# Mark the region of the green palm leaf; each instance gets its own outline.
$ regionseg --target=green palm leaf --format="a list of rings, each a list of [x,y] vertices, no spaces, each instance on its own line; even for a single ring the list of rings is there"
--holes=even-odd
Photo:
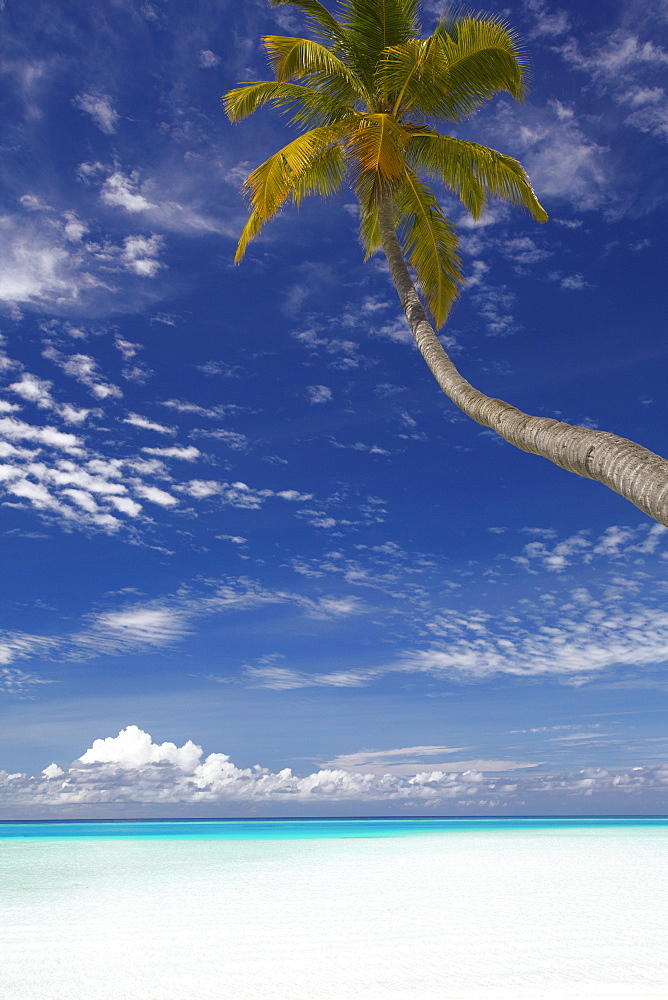
[[[381,51],[389,46],[400,44],[417,35],[419,31],[418,4],[417,0],[342,0],[341,6],[344,16],[343,22],[348,34],[349,44],[354,45],[356,52],[366,57],[367,61],[372,64],[376,62]]]
[[[360,208],[360,240],[365,250],[365,261],[381,247],[381,236],[379,227],[378,208],[378,197],[381,191],[377,176],[371,173],[358,173],[354,181],[354,187]]]
[[[418,284],[438,327],[443,323],[452,304],[457,296],[459,286],[463,280],[459,264],[457,233],[453,226],[445,217],[433,191],[409,169],[402,184],[398,187],[393,196],[395,215],[400,219],[399,234],[404,253],[416,273]]]
[[[250,215],[240,237],[237,247],[234,259],[234,263],[240,263],[245,253],[248,243],[258,235],[262,228],[264,221],[261,215],[254,211]]]
[[[279,82],[287,82],[294,78],[307,80],[329,96],[354,102],[360,100],[369,101],[369,94],[356,76],[341,59],[323,45],[308,39],[278,36],[266,36],[263,40],[270,64]]]
[[[448,96],[439,113],[444,117],[456,122],[473,113],[486,101],[501,91],[508,91],[517,101],[525,97],[527,64],[516,34],[502,19],[467,17],[457,22],[454,27],[444,22],[434,34],[440,38],[443,56],[448,68]]]
[[[401,119],[408,109],[414,112],[435,116],[448,104],[449,68],[444,56],[440,38],[432,36],[427,39],[412,39],[400,45],[388,47],[383,50],[376,74],[376,86],[389,102],[393,114]]]
[[[431,176],[439,179],[457,195],[475,218],[479,218],[484,208],[488,194],[503,198],[516,206],[526,209],[538,221],[547,221],[547,214],[537,199],[528,177],[521,164],[515,159],[484,146],[432,132],[414,134],[407,147],[407,158],[414,167],[423,169]]]
[[[357,128],[347,138],[347,152],[354,178],[364,175],[371,175],[381,184],[395,180],[403,175],[406,165],[403,151],[409,136],[394,120],[390,114],[380,114],[359,116]]]
[[[340,125],[333,125],[314,129],[295,139],[255,169],[246,180],[243,186],[244,193],[249,197],[253,210],[266,222],[275,214],[292,193],[299,178],[319,155],[343,137],[344,127]]]
[[[332,123],[350,114],[350,105],[306,86],[297,84],[268,81],[257,83],[241,84],[227,93],[224,98],[224,108],[231,121],[238,122],[266,104],[271,103],[281,111],[290,115],[290,121],[308,127],[312,127]]]
[[[318,195],[322,197],[326,197],[339,191],[345,179],[347,166],[343,151],[340,146],[330,146],[314,156],[308,164],[294,181],[292,189],[292,201],[299,206],[303,197],[310,195]]]
[[[275,7],[281,5],[290,4],[298,8],[307,15],[307,22],[314,31],[325,39],[340,43],[345,37],[341,25],[325,7],[317,0],[269,0],[270,6]]]

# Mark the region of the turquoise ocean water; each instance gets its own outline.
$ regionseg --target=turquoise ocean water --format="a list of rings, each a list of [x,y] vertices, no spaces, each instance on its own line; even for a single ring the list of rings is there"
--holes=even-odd
[[[496,1000],[534,998],[668,998],[668,818],[456,819],[412,819],[180,821],[0,823],[0,997],[5,1000],[308,1000]]]

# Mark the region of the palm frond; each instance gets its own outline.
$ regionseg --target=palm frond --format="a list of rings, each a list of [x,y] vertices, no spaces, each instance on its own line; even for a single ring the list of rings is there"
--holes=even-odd
[[[235,264],[240,263],[245,254],[248,243],[258,235],[261,230],[264,223],[263,219],[258,213],[253,211],[250,215],[240,237],[234,259]]]
[[[413,167],[424,170],[432,176],[438,178],[460,198],[475,218],[479,218],[486,203],[487,194],[504,199],[517,206],[525,209],[539,222],[547,221],[547,214],[537,199],[527,174],[521,164],[513,158],[488,147],[432,132],[421,132],[411,138],[407,147],[407,158]]]
[[[370,96],[358,77],[348,68],[344,62],[325,46],[308,39],[278,36],[265,36],[263,40],[270,64],[276,76],[278,82],[287,82],[295,78],[309,81],[331,97],[353,102],[361,100],[369,103]]]
[[[404,253],[415,272],[420,289],[438,327],[444,322],[451,306],[457,296],[462,277],[458,252],[458,240],[454,227],[445,217],[432,190],[410,169],[403,182],[394,192],[393,198],[396,217],[400,218],[399,235]]]
[[[397,45],[417,36],[420,32],[418,0],[343,0],[340,4],[343,14],[343,24],[347,31],[348,42],[353,44],[358,51],[365,53],[367,57],[375,62],[382,50],[388,46]]]
[[[395,116],[400,117],[408,109],[429,115],[437,115],[448,94],[448,66],[443,56],[442,47],[439,37],[432,36],[427,39],[412,39],[402,44],[385,48],[381,54],[375,76],[376,88],[382,95]]]
[[[504,89],[518,100],[523,100],[526,90],[527,62],[516,34],[502,19],[493,17],[479,18],[470,16],[456,22],[456,32],[451,25],[438,27],[434,35],[440,39],[443,58],[448,67],[447,84],[448,95],[439,113],[450,120],[457,121],[472,114],[487,100]]]
[[[365,250],[365,255],[364,260],[366,261],[376,252],[381,248],[381,236],[377,208],[372,208],[360,215],[360,239]]]
[[[222,99],[225,111],[232,122],[238,122],[266,104],[271,103],[280,110],[289,115],[292,122],[308,127],[323,125],[339,120],[352,112],[349,105],[312,88],[297,84],[268,82],[241,84],[227,92]]]
[[[381,186],[377,177],[373,174],[357,174],[354,178],[354,186],[360,209],[360,239],[365,251],[365,261],[381,247],[381,238],[377,204]]]
[[[269,0],[270,6],[275,7],[281,5],[290,4],[301,10],[307,17],[307,22],[316,33],[325,39],[340,44],[344,39],[344,33],[340,24],[319,0]]]
[[[374,176],[382,185],[394,181],[403,175],[405,168],[405,159],[403,150],[408,138],[407,134],[388,113],[359,115],[356,128],[346,137],[346,149],[351,168],[353,179],[366,175]]]
[[[338,124],[314,129],[296,138],[255,169],[247,178],[242,189],[249,199],[253,210],[266,222],[273,216],[292,193],[299,178],[307,169],[318,155],[341,139],[345,133],[342,125]]]
[[[347,166],[343,151],[340,146],[330,146],[312,158],[309,163],[294,181],[292,188],[292,200],[298,207],[304,197],[310,195],[318,195],[322,197],[326,197],[335,193],[341,188],[346,176]]]

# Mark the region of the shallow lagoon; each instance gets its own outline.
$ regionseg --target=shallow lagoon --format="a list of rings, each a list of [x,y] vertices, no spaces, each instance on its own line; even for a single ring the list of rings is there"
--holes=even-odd
[[[645,819],[473,820],[322,820],[0,824],[1,944],[0,996],[13,1000],[295,1000],[449,1000],[568,997],[573,999],[668,996],[668,956],[664,945],[668,911],[668,820]]]

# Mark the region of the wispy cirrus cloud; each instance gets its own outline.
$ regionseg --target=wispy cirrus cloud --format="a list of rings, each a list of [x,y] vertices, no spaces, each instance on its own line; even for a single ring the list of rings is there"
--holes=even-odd
[[[100,92],[88,92],[78,95],[72,103],[90,116],[101,131],[107,134],[112,134],[116,132],[120,116],[114,107],[111,97],[107,94]]]

